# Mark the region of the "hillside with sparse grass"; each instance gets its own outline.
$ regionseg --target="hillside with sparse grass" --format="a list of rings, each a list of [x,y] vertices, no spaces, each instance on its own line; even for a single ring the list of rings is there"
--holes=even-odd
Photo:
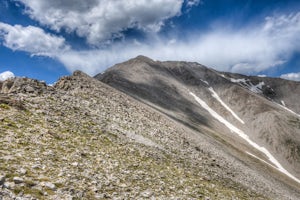
[[[12,88],[6,87],[6,94],[1,93],[0,104],[1,115],[0,120],[0,146],[1,160],[0,164],[1,184],[0,196],[5,199],[12,199],[19,196],[25,199],[67,199],[72,197],[79,199],[129,199],[154,197],[163,199],[170,198],[186,198],[195,199],[211,197],[225,199],[230,199],[232,195],[242,199],[263,196],[246,189],[241,185],[223,177],[220,179],[215,173],[218,164],[213,157],[207,153],[193,150],[197,147],[183,143],[184,129],[177,129],[175,125],[154,111],[147,109],[134,100],[95,80],[77,71],[74,76],[62,78],[53,88],[34,80],[19,78],[9,80],[3,84],[8,85]],[[191,156],[201,158],[194,161],[187,158]],[[185,145],[187,148],[178,148]]]

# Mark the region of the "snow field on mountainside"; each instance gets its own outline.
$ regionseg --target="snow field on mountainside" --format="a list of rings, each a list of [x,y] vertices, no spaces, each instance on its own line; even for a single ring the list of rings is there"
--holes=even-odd
[[[250,139],[249,136],[229,122],[220,115],[206,104],[206,102],[201,99],[193,93],[191,92],[188,93],[206,110],[215,118],[220,122],[222,123],[234,133],[238,134],[240,137],[247,141],[250,145],[264,154],[268,157],[269,161],[273,163],[279,171],[286,175],[297,182],[300,183],[300,180],[295,177],[291,174],[285,169],[283,167],[269,151],[264,147],[259,146],[259,145]]]

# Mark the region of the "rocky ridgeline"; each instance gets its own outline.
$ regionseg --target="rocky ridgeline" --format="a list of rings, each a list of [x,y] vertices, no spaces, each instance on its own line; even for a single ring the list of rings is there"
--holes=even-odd
[[[43,82],[36,80],[33,79],[16,77],[16,78],[9,79],[1,83],[0,84],[1,93],[11,94],[22,93],[40,94],[47,90],[50,90],[51,88],[52,87],[47,86],[45,82]]]
[[[220,157],[211,153],[210,146],[195,140],[192,136],[194,132],[178,124],[120,92],[78,71],[71,76],[63,77],[52,87],[48,86],[42,82],[26,78],[18,78],[10,79],[0,84],[0,199],[266,199],[263,194],[276,194],[275,192],[255,185],[255,181],[251,187],[233,181],[236,173],[243,174]],[[245,179],[249,178],[245,173]]]

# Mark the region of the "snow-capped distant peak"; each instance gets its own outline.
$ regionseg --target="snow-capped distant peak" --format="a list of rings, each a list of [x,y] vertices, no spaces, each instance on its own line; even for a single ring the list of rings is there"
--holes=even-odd
[[[6,71],[2,73],[0,73],[0,81],[4,81],[10,78],[14,78],[16,76],[10,71]]]

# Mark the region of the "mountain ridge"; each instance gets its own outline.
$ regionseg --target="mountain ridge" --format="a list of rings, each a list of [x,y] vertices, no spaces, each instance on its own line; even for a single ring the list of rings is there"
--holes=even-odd
[[[199,146],[186,136],[188,131],[166,119],[157,112],[145,107],[131,98],[81,72],[75,72],[72,76],[62,77],[52,88],[39,81],[25,78],[18,78],[7,80],[2,86],[0,95],[8,100],[1,102],[1,110],[0,129],[1,134],[0,159],[1,178],[0,196],[6,199],[22,198],[27,199],[60,199],[71,198],[92,199],[115,198],[148,198],[152,197],[161,198],[208,198],[213,196],[224,199],[228,199],[234,196],[241,198],[249,198],[254,197],[262,199],[262,195],[252,191],[248,192],[243,185],[222,177],[219,167],[222,160],[218,160],[203,147]],[[23,105],[24,110],[20,110],[10,103],[16,101]],[[184,182],[185,188],[181,186]]]
[[[147,92],[140,93],[146,97],[153,97],[151,94],[159,89],[167,94],[154,94],[155,101],[150,102],[151,98],[144,100],[125,91],[97,80],[79,71],[75,71],[73,75],[60,78],[54,86],[48,86],[43,82],[26,78],[13,78],[0,83],[0,190],[0,197],[8,199],[20,198],[27,199],[66,199],[70,198],[91,199],[178,199],[300,199],[300,186],[278,170],[253,156],[266,160],[265,156],[249,147],[246,142],[236,137],[195,101],[189,92],[193,93],[204,100],[211,99],[210,107],[215,109],[231,123],[238,128],[245,128],[243,124],[215,98],[205,81],[211,76],[218,81],[224,78],[211,74],[203,67],[203,71],[196,71],[190,77],[190,71],[184,66],[179,70],[171,71],[172,67],[177,69],[176,62],[167,62],[168,69],[161,69],[161,63],[144,57],[128,61],[130,67],[140,73],[131,70],[130,80],[138,79],[138,84],[128,85],[129,81],[122,78],[120,74],[127,76],[127,72],[120,70],[115,73],[105,73],[101,76],[109,75],[109,80],[118,80],[129,89],[140,92],[140,87]],[[220,98],[246,123],[252,120],[244,118],[243,110],[227,102],[225,96],[231,93],[221,96],[222,88],[216,83],[208,83]],[[224,88],[231,87],[248,95],[257,101],[246,89],[226,79]],[[158,77],[152,80],[151,70],[147,68],[146,78],[142,73],[147,61],[153,64],[156,70],[163,73],[155,73]],[[186,62],[179,62],[178,66],[190,65]],[[289,112],[279,107],[279,113]],[[202,80],[197,80],[197,75],[203,75]],[[193,62],[192,67],[196,68],[200,65]],[[148,82],[158,87],[150,88]],[[176,79],[168,79],[177,73]],[[252,154],[246,154],[243,150],[249,150]],[[170,71],[175,72],[165,79]],[[173,100],[169,98],[171,94],[176,97]],[[295,142],[295,138],[291,138],[290,144]],[[184,82],[189,84],[185,87],[181,87]],[[277,107],[270,102],[270,108]],[[299,162],[291,157],[291,162]],[[257,94],[261,98],[265,98]]]

